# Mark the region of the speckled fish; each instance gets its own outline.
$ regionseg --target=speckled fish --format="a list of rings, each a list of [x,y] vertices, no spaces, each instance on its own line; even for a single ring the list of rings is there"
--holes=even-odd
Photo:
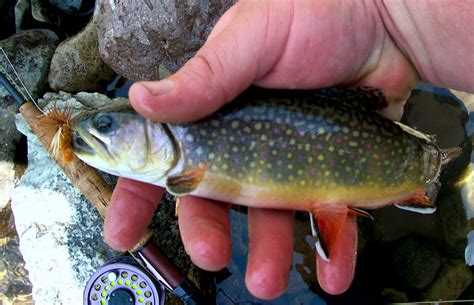
[[[327,89],[315,91],[267,90],[252,88],[218,112],[197,122],[185,124],[164,124],[150,121],[134,112],[129,105],[117,106],[82,115],[73,125],[75,154],[86,163],[109,173],[162,186],[175,195],[191,194],[212,199],[255,207],[310,211],[314,213],[325,242],[330,243],[332,236],[338,233],[340,223],[329,220],[341,210],[333,207],[342,207],[349,212],[354,208],[375,208],[391,204],[432,207],[431,200],[425,195],[428,189],[436,185],[442,165],[459,154],[459,149],[440,150],[432,137],[423,134],[409,127],[380,117],[376,112],[387,105],[383,94],[375,89],[365,88],[343,89]]]

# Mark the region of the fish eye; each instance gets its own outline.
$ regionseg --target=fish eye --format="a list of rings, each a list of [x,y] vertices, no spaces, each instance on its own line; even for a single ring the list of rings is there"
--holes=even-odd
[[[107,133],[112,130],[113,124],[113,120],[111,116],[107,114],[101,114],[97,116],[94,121],[95,128],[101,133]]]

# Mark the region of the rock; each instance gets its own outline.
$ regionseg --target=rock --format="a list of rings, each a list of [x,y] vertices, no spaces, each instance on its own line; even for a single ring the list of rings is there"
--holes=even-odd
[[[433,245],[421,239],[414,236],[410,236],[397,241],[393,248],[392,256],[390,259],[392,272],[398,280],[399,286],[411,288],[417,290],[421,290],[428,286],[435,278],[441,263],[439,253]]]
[[[15,113],[19,107],[9,96],[4,98],[0,98],[0,147],[3,147],[0,151],[0,210],[4,208],[10,200],[10,193],[13,189],[22,173],[22,167],[19,160],[25,159],[20,154],[26,154],[26,151],[22,152],[21,150],[22,146],[20,145],[21,135],[17,130],[15,126]]]
[[[100,1],[100,14],[98,27],[99,45],[100,53],[106,62],[118,73],[133,81],[160,79],[159,71],[161,66],[171,71],[175,71],[200,48],[205,41],[213,26],[221,15],[233,4],[234,0],[208,1],[165,1],[152,0],[143,2],[127,1],[116,2],[112,1]]]
[[[14,226],[14,222],[10,204],[0,209],[0,301],[5,302],[8,304],[32,304],[32,299],[31,295],[32,287],[28,277],[28,273],[24,266],[25,264],[19,249],[18,242],[18,237]]]
[[[380,294],[384,304],[399,303],[407,303],[409,300],[406,294],[393,288],[386,288],[382,290]]]
[[[114,71],[105,64],[98,51],[97,23],[99,12],[97,9],[91,20],[83,30],[74,36],[64,41],[59,45],[54,54],[52,59],[48,78],[50,87],[54,90],[58,91],[60,90],[72,92],[83,91],[96,91],[105,87],[106,83],[112,80],[115,75]]]
[[[421,294],[422,300],[430,301],[449,300],[457,300],[462,293],[472,282],[472,273],[462,260],[444,260],[435,281]]]
[[[35,304],[82,304],[82,293],[84,284],[95,269],[114,254],[102,241],[102,221],[97,212],[89,205],[85,199],[70,183],[34,136],[29,135],[28,145],[29,149],[28,159],[29,167],[12,193],[12,207],[15,217],[16,226],[20,239],[20,248],[23,255],[33,288],[32,294]]]
[[[58,42],[58,38],[55,33],[49,30],[28,30],[16,34],[10,38],[0,41],[0,45],[4,50],[27,88],[35,99],[42,95],[48,87],[47,81],[47,77],[50,61],[56,46]],[[4,97],[9,93],[0,85],[0,97]],[[4,56],[0,56],[0,66],[9,68],[7,63],[2,60]]]

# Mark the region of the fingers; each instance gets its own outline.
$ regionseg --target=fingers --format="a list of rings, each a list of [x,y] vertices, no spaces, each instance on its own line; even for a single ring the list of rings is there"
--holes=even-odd
[[[228,12],[221,19],[205,44],[180,70],[166,80],[155,82],[142,82],[134,84],[130,89],[129,93],[130,101],[137,111],[148,118],[162,122],[175,122],[192,121],[203,117],[213,112],[235,97],[252,83],[260,76],[268,72],[284,50],[286,35],[291,23],[291,17],[287,14],[277,13],[270,15],[266,0],[258,2],[239,2]],[[278,2],[271,7],[289,5]],[[272,29],[272,36],[268,37],[268,29]],[[245,9],[248,5],[253,5],[252,9]],[[277,12],[287,12],[278,8]]]
[[[277,297],[283,293],[287,287],[289,274],[291,267],[293,243],[293,212],[262,209],[253,208],[249,208],[248,216],[249,218],[249,251],[247,268],[245,281],[248,289],[253,295],[261,299],[272,299]]]
[[[326,262],[321,259],[321,257],[317,256],[316,263],[317,278],[319,284],[323,290],[330,294],[336,295],[345,292],[350,286],[353,280],[356,261],[357,239],[357,224],[354,216],[348,216],[348,217],[340,233],[331,250],[330,262]]]
[[[229,261],[231,257],[230,221],[229,216],[229,205],[224,203],[216,203],[209,200],[191,196],[185,196],[179,198],[179,228],[186,252],[190,255],[192,261],[201,268],[210,271],[216,271],[225,267]]]
[[[114,190],[110,204],[107,209],[107,213],[104,224],[104,238],[108,245],[113,248],[120,251],[125,251],[133,247],[139,240],[143,233],[150,223],[164,190],[160,187],[124,178],[120,178]]]

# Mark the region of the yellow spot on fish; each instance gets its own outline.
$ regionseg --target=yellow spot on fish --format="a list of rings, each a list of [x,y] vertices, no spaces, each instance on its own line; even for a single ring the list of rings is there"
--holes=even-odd
[[[350,172],[351,171],[351,167],[347,166],[346,165],[345,170],[346,172]]]
[[[313,161],[313,157],[309,156],[311,157],[307,157],[309,158],[307,159],[309,163],[312,163]]]
[[[215,158],[215,154],[214,153],[210,153],[208,156],[209,159],[211,160]]]
[[[292,158],[293,156],[293,155],[290,151],[287,155],[288,158]]]
[[[267,136],[266,135],[262,135],[261,138],[262,141],[266,141],[267,140]]]
[[[375,139],[376,143],[380,143],[382,140],[380,136],[376,136]]]
[[[272,164],[271,163],[267,163],[266,167],[269,169],[273,168],[272,167]]]
[[[272,150],[271,154],[272,152],[272,155],[277,155],[277,151],[276,150]]]
[[[319,133],[317,134],[322,134],[326,131],[325,130],[323,127],[319,127],[317,132]]]
[[[226,170],[228,169],[228,164],[224,163],[222,166],[223,169]]]
[[[323,161],[324,160],[324,156],[322,155],[320,155],[316,158],[320,161]]]
[[[207,134],[206,130],[202,129],[200,131],[200,135],[204,136],[208,135]]]
[[[334,150],[334,146],[329,146],[328,150],[331,152],[335,151]]]
[[[288,167],[288,169],[292,170],[293,169],[293,165],[291,164],[289,164]]]
[[[339,172],[335,172],[334,175],[335,177],[339,177],[340,175],[340,173]]]
[[[228,131],[224,128],[221,129],[221,134],[225,135],[227,132]]]
[[[207,143],[209,144],[207,145],[212,145],[215,143],[211,140],[210,139]]]
[[[359,137],[360,136],[360,132],[356,130],[352,132],[352,135],[355,137]]]
[[[231,127],[235,129],[238,128],[239,124],[239,122],[237,121],[232,121],[231,123]]]
[[[257,131],[261,129],[262,127],[261,123],[256,123],[254,126],[255,130],[257,130]]]
[[[338,154],[342,156],[343,155],[345,151],[343,149],[339,149],[338,152]]]
[[[239,150],[240,149],[236,146],[233,146],[232,151],[234,152],[238,152]]]
[[[231,156],[227,153],[224,153],[224,158],[227,159]]]
[[[218,127],[220,124],[218,120],[211,120],[211,123],[210,121],[211,126],[216,127]]]
[[[229,136],[229,139],[232,143],[235,139],[234,136]]]
[[[211,168],[211,170],[216,171],[217,171],[218,167],[216,165],[212,165]]]
[[[327,169],[324,173],[325,176],[329,176],[330,174],[330,173]]]
[[[274,140],[271,140],[267,143],[269,143],[269,146],[273,147],[274,145]]]
[[[288,179],[289,181],[293,181],[294,180],[294,176],[290,175],[289,174]]]
[[[300,183],[301,186],[305,186],[306,182],[305,180],[301,180]]]
[[[289,144],[291,145],[295,145],[295,143],[296,143],[294,139],[290,139]]]
[[[342,132],[346,134],[349,133],[349,129],[347,127],[343,127],[342,130]]]
[[[195,138],[191,135],[189,133],[186,137],[186,139],[188,142],[192,142],[194,139]]]
[[[362,132],[362,137],[367,138],[369,135],[367,132]]]
[[[250,161],[250,167],[253,168],[256,166],[256,163],[252,161],[251,163]]]
[[[349,143],[349,146],[353,147],[357,147],[358,145],[358,143],[354,141],[349,141],[348,145]]]
[[[298,175],[302,175],[303,174],[303,170],[301,169],[300,168],[297,172]]]
[[[309,144],[305,144],[305,150],[308,151],[310,150],[311,146]]]
[[[287,135],[291,135],[293,131],[291,129],[287,129],[286,132]]]
[[[203,153],[203,151],[202,147],[199,147],[196,151],[196,152],[198,155],[202,155]]]
[[[249,133],[251,132],[251,129],[248,127],[244,127],[243,130],[244,132]]]

